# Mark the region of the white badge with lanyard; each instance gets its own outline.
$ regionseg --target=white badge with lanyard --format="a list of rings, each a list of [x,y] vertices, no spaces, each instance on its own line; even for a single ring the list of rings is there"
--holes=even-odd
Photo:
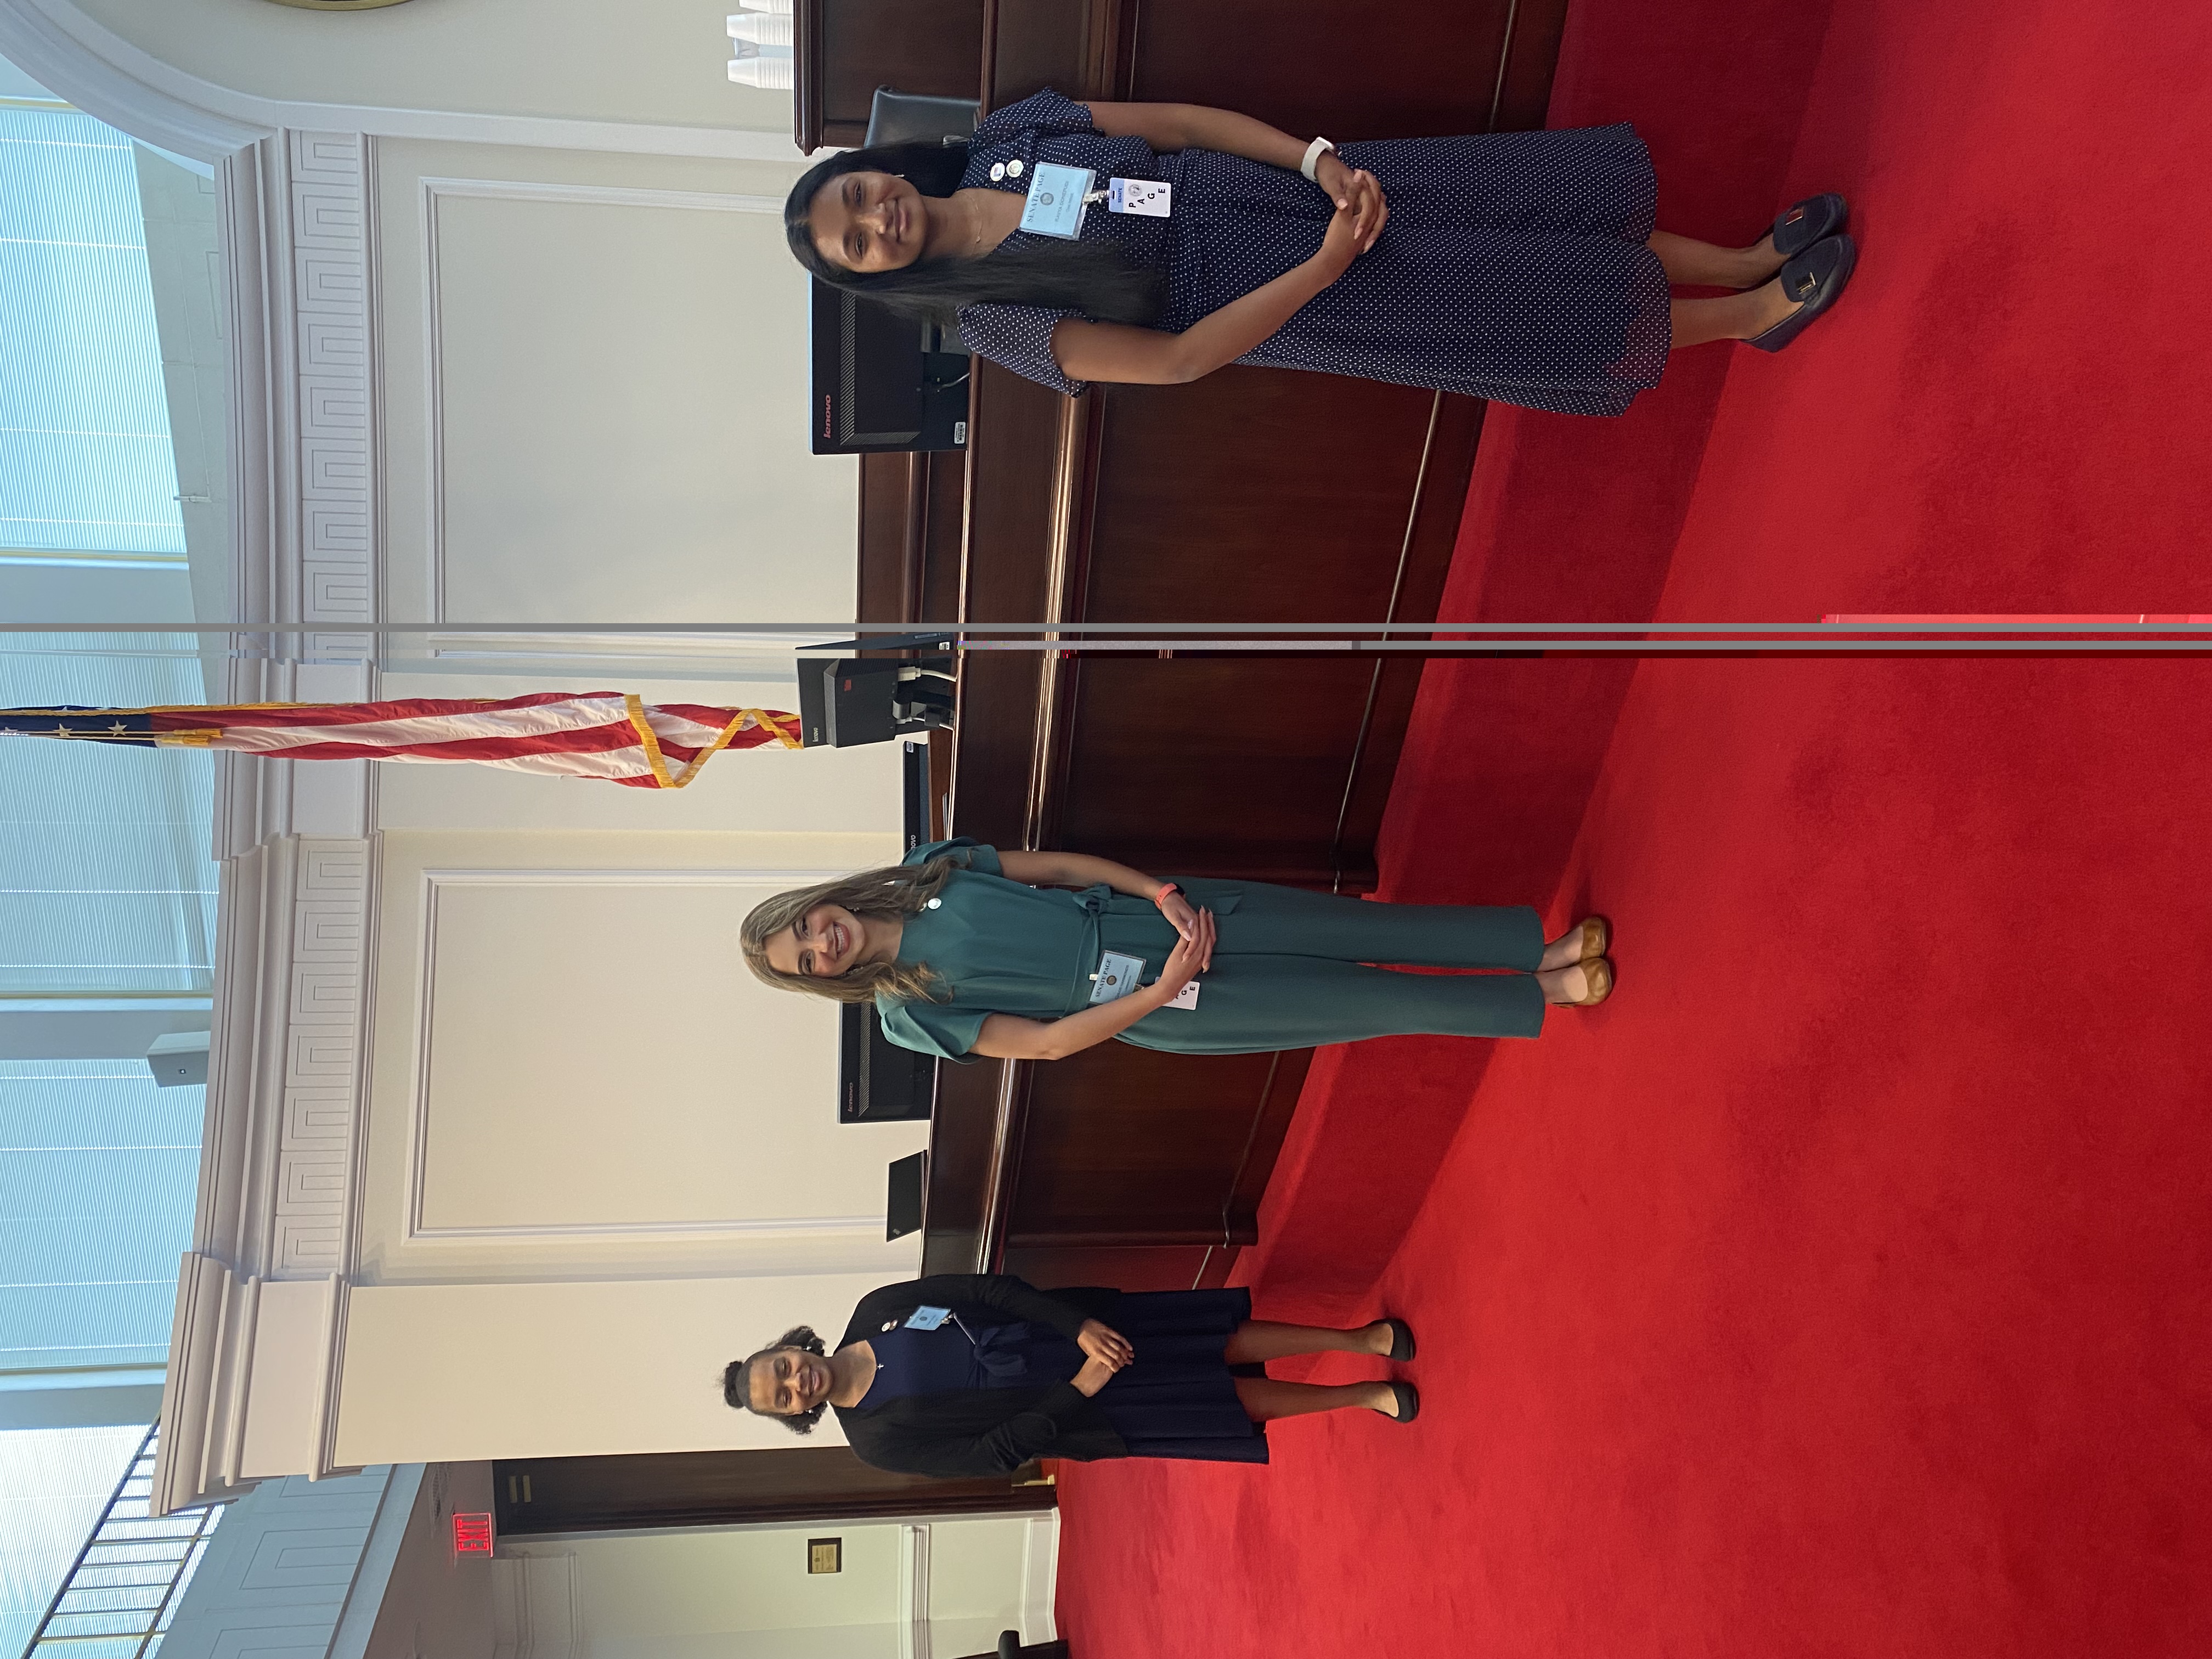
[[[1030,234],[1069,240],[1079,239],[1087,204],[1094,198],[1095,173],[1089,169],[1050,163],[1037,163],[1018,228]]]
[[[1102,952],[1098,970],[1091,975],[1092,982],[1089,1000],[1093,1004],[1102,1004],[1115,1000],[1132,994],[1139,988],[1146,959],[1112,951]]]
[[[1103,951],[1099,969],[1093,975],[1089,1000],[1094,1005],[1109,1002],[1127,995],[1139,988],[1145,959],[1111,951]],[[1164,1007],[1190,1011],[1196,1007],[1200,989],[1199,981],[1192,979]]]
[[[1105,189],[1096,188],[1097,175],[1092,170],[1050,163],[1037,163],[1018,226],[1024,232],[1066,240],[1079,239],[1088,205],[1103,200],[1110,212],[1170,217],[1171,189],[1168,184],[1142,179],[1110,179]]]

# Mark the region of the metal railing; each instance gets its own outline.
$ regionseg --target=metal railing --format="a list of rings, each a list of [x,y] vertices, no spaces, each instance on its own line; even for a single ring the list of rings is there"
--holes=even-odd
[[[23,1659],[149,1659],[155,1653],[222,1512],[221,1504],[155,1518],[149,1511],[158,1429],[150,1427],[30,1639]]]

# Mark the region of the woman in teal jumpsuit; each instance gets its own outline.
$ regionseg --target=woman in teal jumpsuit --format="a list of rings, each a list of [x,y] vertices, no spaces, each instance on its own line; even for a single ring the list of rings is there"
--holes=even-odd
[[[920,846],[901,865],[778,896],[753,909],[741,927],[741,949],[756,975],[770,983],[846,1001],[873,1000],[889,1040],[940,1058],[1058,1058],[1111,1037],[1150,1048],[1198,1054],[1261,1052],[1414,1032],[1489,1037],[1538,1036],[1548,1002],[1589,1007],[1611,993],[1607,924],[1594,917],[1547,945],[1533,908],[1383,904],[1263,884],[1200,879],[1164,882],[1106,860],[1054,852],[1006,852],[963,839]],[[1094,1001],[1096,977],[1108,952],[1141,959],[1136,989],[1113,1000]],[[1368,963],[1512,970],[1480,975],[1396,974]],[[1202,970],[1194,1007],[1167,1006]]]

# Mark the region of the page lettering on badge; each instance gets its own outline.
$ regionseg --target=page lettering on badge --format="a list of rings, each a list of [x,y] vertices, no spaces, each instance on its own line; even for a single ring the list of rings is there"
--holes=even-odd
[[[1191,1011],[1196,1009],[1201,985],[1197,979],[1188,981],[1180,992],[1163,1006],[1169,1008]]]
[[[1114,178],[1109,181],[1107,204],[1110,212],[1165,217],[1171,215],[1171,186],[1167,183],[1151,180]]]
[[[1035,167],[1035,177],[1026,197],[1018,228],[1027,233],[1068,240],[1079,238],[1095,173],[1090,169],[1041,162]]]
[[[1089,1000],[1094,1004],[1110,1002],[1133,993],[1139,987],[1146,960],[1118,951],[1106,951],[1102,953],[1099,968],[1093,975]]]

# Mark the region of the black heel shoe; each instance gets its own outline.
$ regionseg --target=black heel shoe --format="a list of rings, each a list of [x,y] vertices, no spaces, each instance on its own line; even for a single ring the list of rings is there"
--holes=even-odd
[[[1386,1356],[1391,1362],[1407,1363],[1415,1358],[1417,1348],[1414,1335],[1409,1324],[1395,1316],[1384,1319],[1391,1332],[1391,1346]]]
[[[1784,265],[1779,277],[1786,297],[1800,302],[1799,308],[1789,317],[1743,343],[1762,351],[1777,352],[1787,346],[1814,320],[1830,308],[1848,283],[1855,270],[1857,252],[1855,242],[1849,235],[1835,235],[1816,243]]]
[[[1395,1398],[1395,1409],[1389,1415],[1398,1424],[1410,1424],[1418,1417],[1419,1411],[1419,1396],[1413,1385],[1401,1382],[1395,1382],[1389,1384]]]

